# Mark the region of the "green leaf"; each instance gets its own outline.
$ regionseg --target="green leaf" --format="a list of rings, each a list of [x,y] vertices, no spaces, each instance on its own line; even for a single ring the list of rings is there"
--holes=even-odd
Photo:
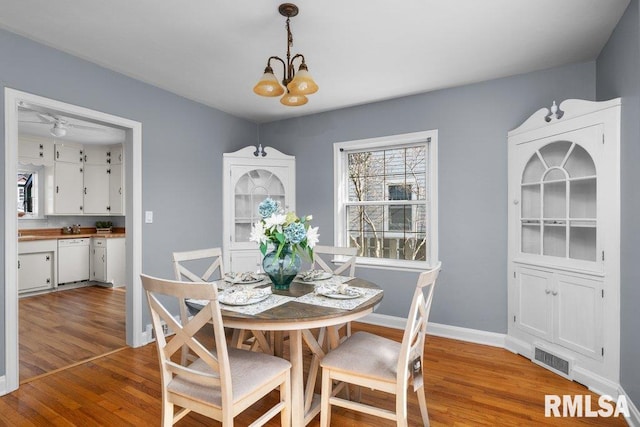
[[[267,243],[265,242],[260,244],[260,250],[263,256],[265,255],[268,247]]]

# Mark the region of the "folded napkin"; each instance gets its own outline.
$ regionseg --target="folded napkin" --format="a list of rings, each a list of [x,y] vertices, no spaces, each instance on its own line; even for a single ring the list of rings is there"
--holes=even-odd
[[[323,270],[309,270],[304,272],[300,273],[300,278],[304,281],[312,281],[317,280],[321,278],[325,278],[330,277],[333,275]]]
[[[260,274],[252,272],[239,272],[237,273],[231,272],[225,274],[225,280],[234,283],[255,282],[263,279],[265,277]]]
[[[254,288],[248,289],[244,288],[240,289],[236,287],[232,287],[219,294],[219,301],[226,304],[237,305],[246,304],[259,301],[272,293],[270,287],[262,288]]]
[[[362,292],[358,289],[349,286],[345,283],[336,285],[331,284],[321,285],[316,287],[314,293],[320,295],[342,295],[354,297],[358,296],[362,296]]]

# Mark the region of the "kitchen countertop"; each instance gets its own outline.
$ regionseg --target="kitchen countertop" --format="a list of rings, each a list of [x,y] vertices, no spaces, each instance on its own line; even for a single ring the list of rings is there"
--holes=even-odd
[[[63,234],[60,228],[52,229],[23,229],[19,230],[18,242],[48,240],[66,239],[89,238],[97,237],[106,238],[121,238],[126,236],[124,228],[114,228],[114,231],[110,233],[96,233],[95,228],[89,227],[82,227],[80,234]]]

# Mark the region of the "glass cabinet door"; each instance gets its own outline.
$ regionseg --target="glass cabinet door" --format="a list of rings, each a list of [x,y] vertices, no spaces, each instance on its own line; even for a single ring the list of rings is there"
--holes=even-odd
[[[520,220],[521,252],[525,253],[590,261],[596,261],[597,248],[596,244],[597,218],[596,206],[597,196],[597,181],[595,164],[588,152],[581,145],[568,141],[556,141],[543,146],[532,155],[527,162],[522,174],[521,185],[521,216]]]
[[[248,242],[252,224],[256,222],[260,219],[258,213],[258,206],[265,198],[269,197],[280,203],[283,208],[285,207],[285,186],[281,179],[273,172],[265,169],[254,169],[248,171],[240,176],[237,180],[234,187],[234,209],[233,222],[234,234],[233,242]]]

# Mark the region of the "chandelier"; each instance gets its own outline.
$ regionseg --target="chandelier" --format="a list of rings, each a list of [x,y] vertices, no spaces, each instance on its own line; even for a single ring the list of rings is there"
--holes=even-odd
[[[276,97],[284,94],[280,100],[283,105],[290,106],[300,106],[306,104],[308,101],[307,95],[317,92],[318,86],[314,81],[308,71],[303,54],[295,54],[292,58],[290,51],[293,46],[293,37],[290,28],[290,18],[296,16],[299,10],[297,6],[291,3],[285,3],[280,5],[278,9],[280,14],[286,17],[287,45],[286,62],[278,56],[272,56],[268,58],[267,64],[263,75],[253,89],[256,94],[268,97]],[[282,85],[278,81],[270,64],[272,59],[280,61],[284,67]],[[294,61],[299,58],[301,61],[297,72],[294,70]]]

